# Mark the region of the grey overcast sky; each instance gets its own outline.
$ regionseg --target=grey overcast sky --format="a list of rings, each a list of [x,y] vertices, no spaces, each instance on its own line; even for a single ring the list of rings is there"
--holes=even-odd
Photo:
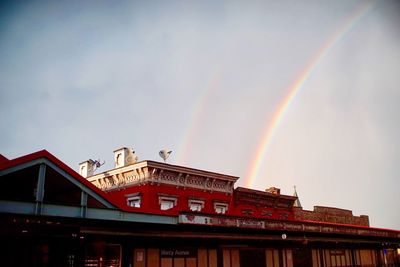
[[[140,159],[159,160],[158,151],[164,148],[172,150],[169,163],[239,176],[238,186],[245,186],[248,171],[254,163],[256,153],[262,148],[264,154],[251,187],[260,190],[273,186],[281,188],[283,194],[292,194],[295,184],[304,208],[311,209],[316,205],[337,207],[352,210],[355,215],[368,214],[373,227],[400,229],[400,104],[400,2],[393,0],[371,1],[342,0],[330,1],[216,1],[2,1],[0,7],[0,153],[12,159],[44,148],[76,170],[79,162],[92,158],[107,161],[102,171],[113,167],[113,150],[125,146],[134,148]],[[263,132],[273,121],[275,115],[295,83],[314,62],[312,72],[307,73],[300,89],[282,114],[267,147],[262,146]]]

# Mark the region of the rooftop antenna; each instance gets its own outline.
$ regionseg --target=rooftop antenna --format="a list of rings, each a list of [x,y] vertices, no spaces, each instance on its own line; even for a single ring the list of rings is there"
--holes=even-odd
[[[167,159],[172,152],[173,151],[168,151],[164,149],[164,150],[159,151],[159,152],[160,157],[164,160],[164,164],[165,163]]]

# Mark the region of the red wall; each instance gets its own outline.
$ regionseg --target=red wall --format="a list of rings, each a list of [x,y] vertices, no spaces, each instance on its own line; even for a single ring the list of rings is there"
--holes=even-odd
[[[281,209],[260,207],[249,205],[243,205],[234,201],[233,195],[219,192],[211,192],[188,188],[177,188],[173,186],[163,185],[155,185],[147,184],[145,185],[137,186],[111,191],[106,194],[120,205],[130,211],[156,214],[177,215],[181,212],[189,212],[190,210],[188,205],[189,199],[199,199],[205,201],[204,209],[200,212],[207,214],[215,214],[213,203],[216,201],[227,203],[229,204],[227,215],[256,218],[271,219],[292,220],[294,219],[293,210],[285,210]],[[160,210],[159,199],[160,194],[164,195],[177,196],[177,204],[174,208],[167,210]],[[136,193],[141,193],[141,207],[139,208],[131,207],[127,206],[127,195],[134,194]]]

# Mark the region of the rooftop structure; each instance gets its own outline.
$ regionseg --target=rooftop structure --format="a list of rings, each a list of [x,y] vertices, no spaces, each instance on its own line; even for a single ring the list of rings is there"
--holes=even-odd
[[[121,205],[136,211],[165,214],[165,213],[178,215],[180,211],[189,211],[194,209],[198,212],[213,213],[217,207],[224,210],[223,214],[238,216],[245,216],[255,218],[264,218],[290,220],[298,220],[339,223],[353,225],[369,226],[369,219],[367,215],[353,216],[351,211],[335,208],[316,206],[313,211],[303,210],[295,187],[294,196],[282,195],[279,188],[271,187],[262,191],[239,187],[235,189],[235,182],[240,178],[233,176],[153,161],[139,161],[137,156],[132,149],[124,147],[114,151],[115,168],[96,174],[94,172],[96,161],[88,160],[81,163],[79,169],[81,175],[94,185],[106,193]],[[162,204],[168,200],[169,204]],[[167,210],[165,205],[169,205]]]
[[[133,151],[123,148],[114,151],[115,169],[95,174],[102,162],[93,160],[82,162],[79,169],[80,175],[54,156],[45,150],[10,160],[0,154],[0,181],[5,189],[0,196],[0,235],[6,246],[3,251],[2,264],[9,266],[94,266],[143,267],[224,267],[317,266],[399,266],[400,231],[370,227],[367,216],[354,216],[351,211],[337,208],[316,206],[312,212],[301,209],[296,191],[294,196],[282,195],[275,186],[263,191],[234,186],[239,177],[152,161],[139,161]]]

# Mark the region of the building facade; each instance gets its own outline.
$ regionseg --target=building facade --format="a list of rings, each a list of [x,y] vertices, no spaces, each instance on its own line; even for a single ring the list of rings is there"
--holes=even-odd
[[[5,189],[0,197],[0,235],[3,241],[2,260],[5,266],[94,266],[143,267],[223,267],[362,266],[399,266],[400,231],[370,227],[368,216],[354,216],[350,210],[317,206],[311,211],[303,210],[297,195],[282,195],[279,189],[273,187],[263,191],[239,187],[235,188],[238,177],[153,161],[138,161],[134,152],[124,147],[114,151],[115,168],[95,175],[94,170],[101,164],[92,160],[82,162],[79,167],[79,174],[45,150],[11,160],[0,156],[0,181]]]

